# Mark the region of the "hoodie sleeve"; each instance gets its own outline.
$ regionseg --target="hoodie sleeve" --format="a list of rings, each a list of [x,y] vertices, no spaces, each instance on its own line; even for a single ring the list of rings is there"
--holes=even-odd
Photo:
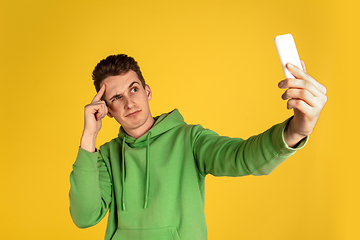
[[[70,182],[71,186],[69,194],[70,204],[70,214],[75,224],[80,228],[86,228],[94,225],[101,221],[108,211],[111,200],[112,185],[108,170],[100,152],[98,151],[94,153],[89,152],[79,147],[77,158],[73,166],[73,170],[70,175]]]
[[[288,147],[283,137],[284,130],[291,118],[282,123],[274,126],[259,135],[253,136],[246,140],[236,138],[222,137],[215,133],[200,126],[196,126],[197,130],[194,131],[195,137],[193,143],[194,154],[200,173],[204,175],[209,174],[216,176],[234,176],[257,175],[265,175],[269,174],[279,165],[298,150],[304,147],[307,143],[308,137],[303,139],[296,148],[292,148]]]

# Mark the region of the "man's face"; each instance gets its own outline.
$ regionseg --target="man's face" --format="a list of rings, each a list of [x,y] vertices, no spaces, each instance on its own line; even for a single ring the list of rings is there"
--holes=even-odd
[[[113,117],[121,124],[124,129],[130,136],[132,132],[140,132],[145,129],[144,133],[151,127],[154,120],[151,115],[148,101],[150,101],[152,96],[150,88],[147,84],[144,89],[134,70],[129,70],[127,73],[116,76],[109,76],[102,81],[101,86],[105,83],[105,92],[103,98],[106,102],[108,106],[108,116]]]

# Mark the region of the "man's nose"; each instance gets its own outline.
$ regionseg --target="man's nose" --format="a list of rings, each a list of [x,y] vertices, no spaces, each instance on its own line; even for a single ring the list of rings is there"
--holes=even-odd
[[[133,101],[130,97],[125,97],[125,108],[127,109],[131,109],[135,104]]]

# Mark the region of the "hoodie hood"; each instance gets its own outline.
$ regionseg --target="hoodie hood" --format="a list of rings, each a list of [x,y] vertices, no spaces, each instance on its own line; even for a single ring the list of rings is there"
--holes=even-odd
[[[145,184],[144,203],[144,208],[146,209],[148,204],[148,200],[150,184],[150,147],[151,143],[155,141],[158,137],[170,130],[181,125],[186,125],[183,118],[178,109],[174,109],[174,110],[168,113],[163,114],[154,118],[155,122],[152,128],[146,133],[137,139],[130,136],[125,132],[122,126],[120,128],[117,140],[121,143],[122,147],[122,180],[121,178],[122,186],[122,208],[125,212],[126,208],[125,200],[126,190],[125,176],[126,174],[126,163],[125,145],[128,145],[129,147],[137,149],[146,147],[146,165],[146,174],[145,178],[146,180]]]

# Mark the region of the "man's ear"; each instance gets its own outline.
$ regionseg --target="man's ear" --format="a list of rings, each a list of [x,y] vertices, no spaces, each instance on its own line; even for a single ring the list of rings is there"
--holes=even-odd
[[[152,92],[149,86],[149,85],[146,84],[145,86],[145,90],[147,94],[148,100],[149,102],[152,98]]]

